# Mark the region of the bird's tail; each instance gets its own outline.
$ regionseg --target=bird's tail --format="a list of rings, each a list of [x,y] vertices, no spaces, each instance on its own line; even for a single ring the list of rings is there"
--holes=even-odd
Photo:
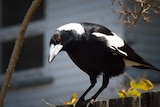
[[[160,69],[157,68],[153,66],[154,67],[148,69],[152,69],[160,72]]]
[[[160,72],[160,69],[159,69],[154,66],[150,64],[149,65],[145,65],[135,66],[134,67],[141,69],[150,69],[155,70]]]

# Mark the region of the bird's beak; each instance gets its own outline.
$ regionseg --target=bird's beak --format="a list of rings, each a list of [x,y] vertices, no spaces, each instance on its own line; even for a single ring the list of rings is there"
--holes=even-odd
[[[49,58],[48,59],[49,63],[51,63],[55,57],[60,51],[63,47],[63,45],[59,44],[56,45],[52,44],[50,46],[49,54]]]

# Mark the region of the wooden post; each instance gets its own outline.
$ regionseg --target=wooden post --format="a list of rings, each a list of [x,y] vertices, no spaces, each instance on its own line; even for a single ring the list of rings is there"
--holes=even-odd
[[[109,107],[139,107],[139,98],[137,97],[129,97],[125,98],[111,99],[109,101]]]
[[[156,92],[151,92],[143,93],[141,96],[141,107],[160,107],[160,91],[154,91]]]
[[[107,101],[96,101],[98,102],[93,102],[93,103],[88,105],[88,107],[108,107],[107,104],[108,106]]]

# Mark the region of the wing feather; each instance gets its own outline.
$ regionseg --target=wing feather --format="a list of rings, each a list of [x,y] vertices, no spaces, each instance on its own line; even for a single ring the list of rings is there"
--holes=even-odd
[[[93,32],[92,35],[96,36],[96,37],[105,39],[106,45],[109,49],[110,47],[110,51],[114,54],[116,54],[122,56],[123,58],[128,60],[131,61],[144,65],[148,66],[152,66],[152,65],[148,63],[140,56],[121,38],[113,32],[111,33],[114,35],[108,35],[101,33],[97,32]]]
[[[106,47],[109,48],[110,51],[114,54],[122,56],[123,59],[124,57],[124,61],[130,62],[129,63],[129,65],[133,65],[135,67],[140,68],[153,69],[159,71],[160,71],[160,70],[155,67],[146,61],[140,56],[121,38],[113,32],[112,32],[108,29],[102,26],[97,27],[99,28],[95,27],[94,26],[94,31],[93,28],[91,32],[92,34],[90,35],[95,36],[101,40],[103,39],[102,43],[103,42],[106,42],[103,44],[106,44]]]

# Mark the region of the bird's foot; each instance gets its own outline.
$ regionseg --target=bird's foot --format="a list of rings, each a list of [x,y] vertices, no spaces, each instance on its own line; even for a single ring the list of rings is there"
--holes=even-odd
[[[94,101],[95,103],[95,99],[89,99],[86,101],[92,104]]]
[[[79,101],[77,102],[75,107],[86,107],[89,102],[88,100],[83,99],[79,99]]]
[[[90,104],[91,106],[94,101],[95,103],[95,99],[87,99],[89,100],[80,99],[77,103],[75,107],[89,107]]]

